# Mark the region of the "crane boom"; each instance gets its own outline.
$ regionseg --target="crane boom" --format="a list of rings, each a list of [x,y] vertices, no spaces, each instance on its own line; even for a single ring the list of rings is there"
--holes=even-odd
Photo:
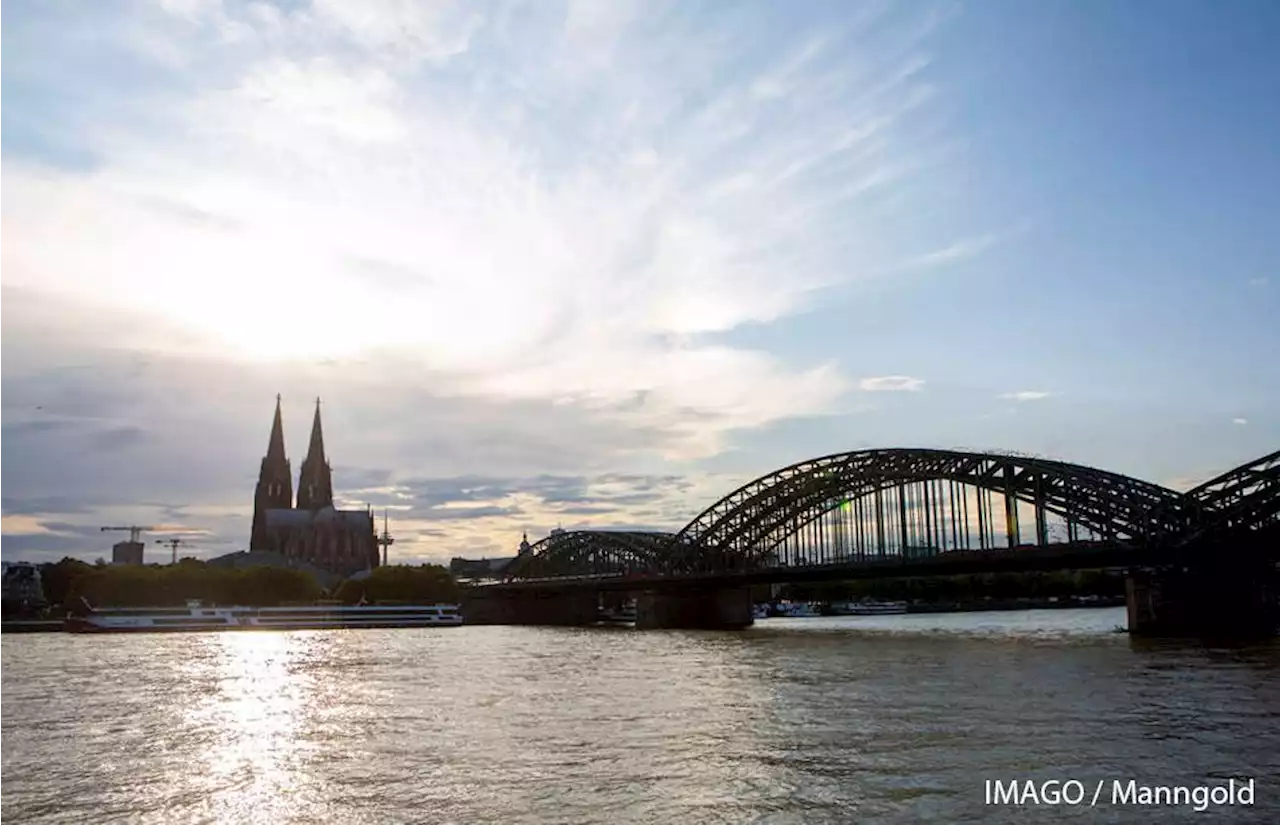
[[[126,531],[130,533],[130,541],[137,542],[141,533],[144,532],[154,531],[156,528],[152,526],[126,526],[102,527],[101,531],[105,532],[112,531]]]

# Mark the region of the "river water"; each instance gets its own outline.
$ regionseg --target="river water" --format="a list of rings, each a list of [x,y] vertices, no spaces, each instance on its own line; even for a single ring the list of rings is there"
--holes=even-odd
[[[516,823],[1221,822],[1280,822],[1280,645],[1235,650],[1140,644],[1112,631],[1126,621],[1122,609],[764,620],[744,633],[495,627],[116,636],[10,635],[3,640],[3,822],[15,823]],[[1226,783],[1233,778],[1255,780],[1253,806],[1150,806],[1112,803],[1112,782],[1185,786]],[[1079,805],[984,804],[984,781],[1079,780],[1087,793]],[[1097,806],[1088,807],[1098,781],[1106,781]]]

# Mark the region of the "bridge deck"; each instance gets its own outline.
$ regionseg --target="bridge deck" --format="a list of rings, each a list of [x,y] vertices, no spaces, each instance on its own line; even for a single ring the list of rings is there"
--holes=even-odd
[[[1169,554],[1156,549],[1102,542],[1020,547],[988,551],[958,551],[920,558],[886,557],[834,564],[781,567],[747,571],[731,571],[666,575],[637,573],[627,574],[595,574],[524,579],[477,585],[476,590],[506,591],[591,589],[601,591],[619,591],[645,589],[673,589],[859,579],[957,575],[1119,567],[1169,562]]]

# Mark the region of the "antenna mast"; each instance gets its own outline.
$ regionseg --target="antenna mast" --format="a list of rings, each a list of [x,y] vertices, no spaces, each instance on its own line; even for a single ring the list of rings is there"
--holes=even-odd
[[[388,566],[388,549],[390,545],[394,544],[395,539],[389,534],[387,510],[384,507],[384,529],[381,535],[378,537],[377,542],[382,548],[382,566]]]

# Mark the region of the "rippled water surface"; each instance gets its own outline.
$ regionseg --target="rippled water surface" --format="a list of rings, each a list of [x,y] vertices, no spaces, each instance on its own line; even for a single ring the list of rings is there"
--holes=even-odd
[[[13,635],[3,638],[3,820],[7,823],[324,823],[734,823],[1138,821],[1280,822],[1280,645],[1230,651],[1139,644],[1111,630],[1124,623],[1123,609],[766,620],[742,633],[491,627],[123,636]],[[1099,779],[1189,785],[1254,777],[1255,806],[1195,813],[1185,808],[1115,808],[1107,791],[1096,808],[984,806],[985,779],[1079,779],[1092,791]]]

